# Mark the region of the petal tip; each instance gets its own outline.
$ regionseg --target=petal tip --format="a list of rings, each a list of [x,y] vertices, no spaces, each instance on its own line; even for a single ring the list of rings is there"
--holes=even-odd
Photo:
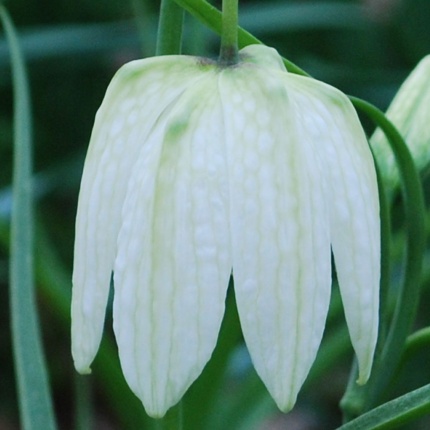
[[[269,392],[276,404],[279,410],[284,413],[289,413],[294,407],[297,401],[298,389],[290,386],[289,389],[287,387],[287,391],[275,393],[269,389]]]
[[[82,375],[88,375],[92,373],[91,367],[87,365],[83,365],[75,361],[74,365],[77,372]]]
[[[367,371],[361,371],[360,370],[358,379],[356,381],[357,384],[361,386],[365,385],[368,381],[370,376],[370,369],[369,371],[365,370]]]
[[[289,413],[294,407],[296,403],[297,398],[295,395],[293,398],[289,398],[287,401],[281,402],[277,402],[275,398],[275,401],[276,403],[281,412],[285,413]]]
[[[163,418],[167,415],[169,418],[175,414],[171,409],[175,407],[179,400],[174,403],[170,402],[166,399],[163,400],[165,401],[148,404],[142,400],[142,397],[138,396],[140,399],[147,415],[152,418],[158,420]]]

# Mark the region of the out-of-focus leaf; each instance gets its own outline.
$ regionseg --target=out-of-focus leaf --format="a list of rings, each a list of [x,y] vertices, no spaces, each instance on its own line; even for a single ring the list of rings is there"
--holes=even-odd
[[[338,430],[375,430],[392,429],[397,428],[401,425],[423,416],[430,411],[430,384],[425,386],[380,406],[340,427]]]
[[[281,32],[301,31],[327,29],[365,30],[370,24],[364,12],[364,8],[357,4],[332,1],[314,2],[297,2],[257,3],[252,6],[242,8],[240,16],[240,24],[249,31],[263,35],[268,33]]]
[[[37,430],[41,429],[52,430],[56,428],[44,356],[41,342],[34,290],[33,249],[33,234],[32,167],[32,130],[28,82],[25,67],[14,26],[5,8],[0,3],[0,16],[10,48],[14,94],[14,163],[12,191],[13,195],[11,221],[10,254],[10,291],[11,323],[15,371],[17,382],[21,422],[22,428],[26,430]]]

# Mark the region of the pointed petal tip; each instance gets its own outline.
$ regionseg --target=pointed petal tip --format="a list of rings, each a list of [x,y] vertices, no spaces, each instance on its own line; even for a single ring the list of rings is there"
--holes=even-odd
[[[169,408],[164,408],[161,410],[153,410],[148,408],[142,403],[144,407],[146,414],[150,417],[157,420],[164,418]]]
[[[357,385],[362,386],[366,384],[368,380],[368,378],[359,377],[356,381]]]
[[[154,419],[159,420],[163,418],[166,414],[167,411],[160,413],[162,412],[156,411],[152,411],[144,407],[146,414],[150,417]]]
[[[359,373],[359,377],[357,378],[356,383],[361,386],[365,385],[368,381],[370,377],[370,368],[368,369],[363,369],[365,370],[360,369]]]
[[[296,403],[297,399],[297,394],[293,395],[289,395],[287,399],[276,399],[274,396],[273,398],[277,406],[281,412],[285,413],[289,413],[294,407]]]
[[[75,369],[79,374],[83,375],[87,375],[91,374],[91,365],[94,359],[95,354],[90,354],[84,349],[82,349],[82,345],[79,346],[78,342],[76,340],[73,336],[73,331],[72,333],[72,354],[73,362]]]
[[[143,401],[143,398],[136,393],[135,394],[141,401],[147,415],[152,418],[157,420],[162,419],[168,414],[169,418],[173,416],[177,411],[174,413],[170,412],[172,408],[178,405],[182,396],[173,401],[173,402],[166,399],[160,402],[160,401],[149,404]]]
[[[80,324],[80,320],[72,317],[71,344],[71,353],[73,360],[74,366],[77,372],[82,375],[87,375],[91,373],[91,367],[99,348],[99,341],[95,343],[90,341],[90,337],[87,330]]]
[[[92,373],[92,371],[89,365],[85,364],[85,365],[80,364],[75,361],[74,366],[77,372],[82,375],[88,375]]]

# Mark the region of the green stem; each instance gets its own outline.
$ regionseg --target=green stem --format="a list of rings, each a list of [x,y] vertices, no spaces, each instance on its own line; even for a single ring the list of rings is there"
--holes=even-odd
[[[156,54],[157,56],[164,55],[173,55],[181,53],[183,24],[184,16],[184,10],[174,0],[162,0],[160,10],[157,38]]]
[[[390,258],[391,256],[391,223],[389,206],[386,191],[384,185],[382,176],[375,160],[375,164],[377,173],[378,188],[380,208],[381,232],[381,267],[380,290],[380,304],[379,319],[378,342],[376,350],[376,356],[380,353],[387,336],[390,311],[389,293],[391,270]]]
[[[393,125],[379,109],[364,101],[350,96],[355,107],[363,112],[383,130],[387,137],[397,161],[402,181],[407,235],[407,247],[405,273],[404,280],[399,292],[395,310],[390,322],[388,334],[379,352],[376,356],[372,375],[366,386],[360,387],[356,384],[350,384],[341,403],[345,416],[348,419],[369,409],[377,403],[380,396],[389,383],[400,361],[406,339],[415,317],[418,305],[421,282],[422,261],[425,249],[425,211],[421,183],[410,153],[402,137]],[[381,309],[382,317],[386,314],[385,309]]]
[[[24,430],[39,429],[54,430],[56,426],[41,339],[34,289],[33,243],[34,239],[32,177],[32,127],[28,81],[24,61],[14,26],[5,8],[0,3],[0,20],[2,21],[10,48],[14,95],[14,158],[12,191],[13,195],[11,218],[10,249],[10,295],[12,340],[21,424]]]
[[[181,6],[194,17],[218,34],[222,35],[222,15],[220,11],[204,0],[175,0],[175,2]],[[238,26],[238,44],[239,48],[254,44],[262,44],[262,42],[250,33]],[[309,76],[307,73],[293,63],[286,59],[283,59],[286,67],[289,72],[305,76]]]
[[[238,0],[223,0],[222,7],[222,23],[221,44],[219,60],[219,63],[223,65],[232,65],[237,64],[238,60]]]

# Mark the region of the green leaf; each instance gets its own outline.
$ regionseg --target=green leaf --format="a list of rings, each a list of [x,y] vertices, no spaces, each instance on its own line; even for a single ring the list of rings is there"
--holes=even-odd
[[[56,428],[41,341],[34,295],[33,254],[32,179],[31,175],[32,163],[32,131],[28,83],[23,60],[14,27],[5,8],[0,4],[0,18],[3,24],[10,47],[14,93],[14,148],[13,199],[11,221],[10,260],[10,287],[11,321],[15,370],[17,379],[20,413],[23,429],[28,430],[52,430]]]
[[[340,427],[338,430],[378,430],[398,428],[401,425],[416,419],[430,412],[430,384],[429,384],[382,405]]]
[[[282,2],[275,2],[264,2],[252,3],[243,8],[240,18],[242,25],[254,33],[265,34],[279,32],[279,33],[303,31],[313,31],[325,29],[366,30],[370,27],[370,22],[366,17],[364,7],[358,4],[334,1]]]

